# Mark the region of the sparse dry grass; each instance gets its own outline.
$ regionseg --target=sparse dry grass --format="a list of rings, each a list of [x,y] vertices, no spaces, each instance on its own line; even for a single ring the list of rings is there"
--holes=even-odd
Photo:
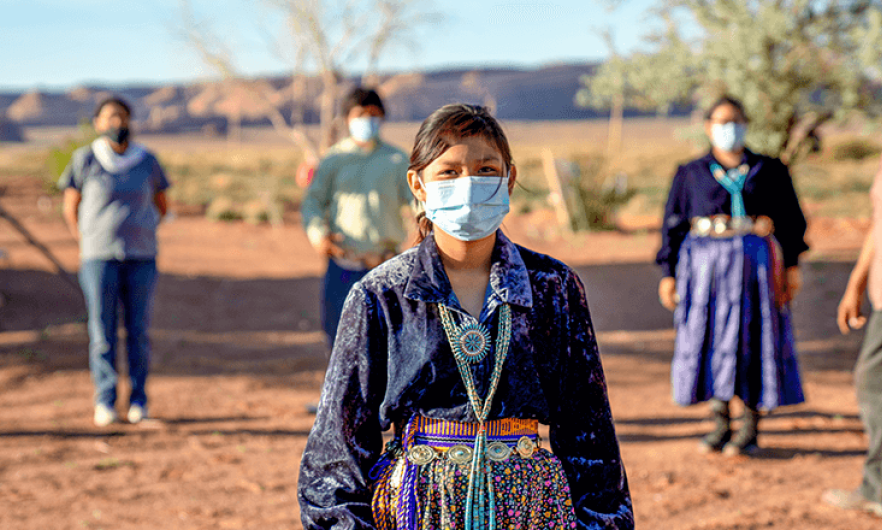
[[[868,218],[872,212],[868,193],[880,164],[878,155],[869,154],[861,159],[837,160],[836,153],[843,144],[852,143],[856,140],[874,144],[875,139],[865,134],[841,130],[830,130],[823,137],[823,148],[821,153],[810,155],[792,169],[795,185],[799,194],[807,204],[810,214],[827,217]]]
[[[266,203],[267,208],[275,207],[292,208],[299,204],[303,192],[295,182],[296,170],[302,159],[300,153],[293,150],[262,149],[257,146],[227,148],[216,151],[194,152],[170,150],[163,151],[159,155],[174,184],[169,193],[173,201],[206,207],[219,198],[227,200],[234,208],[244,208],[255,201]],[[244,215],[243,211],[235,212]]]
[[[519,172],[520,187],[514,197],[514,207],[521,212],[546,204],[547,185],[542,166],[543,151],[550,149],[555,157],[580,160],[583,167],[597,167],[597,186],[613,175],[627,175],[628,186],[637,192],[623,209],[630,215],[660,217],[672,176],[679,164],[701,153],[704,147],[694,142],[696,127],[686,119],[638,118],[625,121],[621,149],[610,155],[607,148],[607,124],[605,120],[554,122],[504,122]],[[296,170],[304,155],[293,145],[270,129],[247,130],[241,143],[190,136],[150,136],[139,138],[158,154],[174,184],[169,194],[175,202],[206,208],[219,196],[239,210],[261,210],[261,204],[290,211],[299,207],[304,192],[295,182]],[[871,148],[882,143],[863,131],[831,128],[823,133],[823,150],[804,159],[791,168],[797,189],[809,213],[817,216],[865,218],[870,214],[868,191],[880,163]],[[0,152],[0,177],[11,175],[35,175],[43,171],[40,156],[51,144],[50,139],[41,137],[34,145],[4,147]],[[384,129],[385,139],[409,152],[419,123],[390,123]],[[871,153],[863,159],[837,159],[845,144],[867,144]],[[42,178],[50,183],[58,176],[45,174]]]

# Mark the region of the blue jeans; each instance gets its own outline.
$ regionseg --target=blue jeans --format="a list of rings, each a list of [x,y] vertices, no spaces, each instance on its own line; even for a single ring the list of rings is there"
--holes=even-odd
[[[333,349],[334,342],[346,297],[351,287],[365,276],[370,270],[354,271],[342,268],[332,260],[328,260],[328,267],[323,281],[322,304],[322,325],[328,339],[329,346]]]
[[[148,373],[150,350],[148,331],[157,272],[155,260],[91,260],[80,263],[79,278],[88,310],[89,361],[92,379],[95,386],[95,403],[115,407],[118,376],[116,366],[116,354],[118,309],[121,302],[126,333],[126,348],[131,386],[130,404],[147,405],[147,399],[145,386]]]

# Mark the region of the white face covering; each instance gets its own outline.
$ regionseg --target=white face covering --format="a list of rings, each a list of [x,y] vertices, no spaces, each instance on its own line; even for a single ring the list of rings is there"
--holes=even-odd
[[[508,187],[509,177],[487,176],[466,176],[453,179],[431,182],[423,185],[426,192],[425,208],[427,217],[436,226],[448,234],[462,241],[474,241],[489,236],[497,230],[510,209]]]
[[[379,133],[382,122],[381,118],[373,116],[354,118],[349,121],[349,126],[350,135],[355,139],[362,142],[367,142],[375,139],[379,137]]]
[[[711,144],[724,151],[731,152],[736,151],[743,147],[747,129],[745,124],[733,122],[726,123],[714,123],[711,127]]]

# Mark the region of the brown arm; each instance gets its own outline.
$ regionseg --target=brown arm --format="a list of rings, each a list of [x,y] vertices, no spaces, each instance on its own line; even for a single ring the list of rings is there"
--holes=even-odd
[[[860,329],[866,321],[866,317],[860,313],[864,294],[868,282],[869,272],[875,249],[873,230],[871,229],[867,235],[857,262],[851,274],[844,294],[837,311],[837,322],[842,333],[846,334],[852,329]]]
[[[79,242],[80,236],[78,226],[78,213],[79,207],[82,197],[81,192],[74,188],[68,188],[64,190],[63,199],[63,207],[62,211],[64,219],[69,230],[75,239]]]
[[[154,203],[160,215],[160,218],[164,217],[167,213],[168,207],[167,197],[164,191],[161,190],[154,193]]]

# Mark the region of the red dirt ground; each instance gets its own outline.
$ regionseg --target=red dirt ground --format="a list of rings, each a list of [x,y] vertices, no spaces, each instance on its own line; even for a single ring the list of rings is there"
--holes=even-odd
[[[4,305],[0,309],[0,528],[7,529],[287,529],[300,527],[296,493],[298,463],[313,419],[304,406],[317,400],[326,360],[316,301],[324,263],[312,252],[293,214],[282,228],[217,223],[183,215],[161,226],[160,275],[152,334],[154,351],[149,389],[153,420],[137,426],[122,424],[102,429],[93,427],[83,305],[78,291],[53,272],[51,264],[0,219],[0,289]],[[656,232],[639,227],[640,220],[624,220],[634,230],[566,238],[535,227],[548,225],[550,217],[542,212],[506,221],[506,228],[516,242],[555,255],[576,268],[586,285],[603,356],[611,401],[631,488],[639,528],[744,530],[757,528],[866,530],[882,528],[882,519],[827,507],[819,501],[824,488],[857,486],[865,444],[850,378],[861,334],[841,337],[832,318],[867,222],[813,219],[810,237],[814,247],[804,268],[805,290],[793,306],[808,403],[776,412],[762,423],[761,454],[750,459],[697,454],[696,439],[711,427],[704,407],[679,408],[671,403],[668,377],[673,338],[670,315],[656,302],[655,289],[659,274],[650,262],[659,240]],[[28,181],[6,180],[0,202],[56,254],[70,271],[77,268],[76,246],[58,218],[58,199],[40,199],[39,187]]]

